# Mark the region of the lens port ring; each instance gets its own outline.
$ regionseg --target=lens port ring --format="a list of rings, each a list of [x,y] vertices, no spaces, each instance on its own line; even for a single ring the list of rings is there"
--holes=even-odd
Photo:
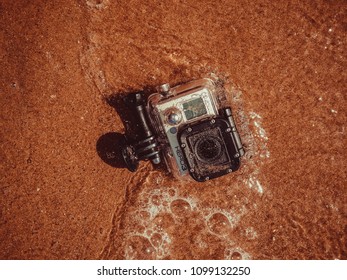
[[[207,136],[205,139],[205,137],[200,139],[195,143],[194,150],[195,154],[200,161],[207,163],[212,163],[221,156],[222,150],[222,145],[221,140],[216,137],[212,136]]]
[[[220,116],[214,117],[215,123],[211,124],[210,118],[193,124],[188,124],[179,128],[177,135],[178,141],[181,148],[190,174],[194,180],[201,182],[205,181],[207,177],[210,179],[216,178],[237,170],[240,165],[240,159],[233,157],[238,150],[232,133],[226,130],[231,127],[226,119]],[[217,137],[217,130],[220,133],[218,137],[222,146],[222,152],[220,157],[216,156],[213,161],[204,162],[197,154],[195,150],[196,145],[201,139],[205,139],[209,131],[215,131],[213,137]]]

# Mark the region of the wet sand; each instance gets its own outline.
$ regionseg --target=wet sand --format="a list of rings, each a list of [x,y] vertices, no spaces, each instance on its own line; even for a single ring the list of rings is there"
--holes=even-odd
[[[62,1],[46,2],[2,1],[0,5],[0,53],[1,59],[0,82],[0,259],[311,259],[347,259],[346,120],[346,56],[347,6],[345,1],[317,1],[313,3],[278,1],[254,1],[240,3],[235,1],[115,1],[107,0]],[[148,162],[142,162],[136,174],[129,172],[118,158],[119,135],[125,132],[124,121],[132,114],[122,102],[121,96],[167,82],[174,84],[215,74],[224,80],[246,152],[240,171],[205,183],[186,183],[173,179],[162,166],[154,167]]]

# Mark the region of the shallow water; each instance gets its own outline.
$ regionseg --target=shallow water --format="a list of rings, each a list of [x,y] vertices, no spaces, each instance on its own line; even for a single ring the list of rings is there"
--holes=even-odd
[[[317,1],[313,3],[278,1],[261,1],[254,3],[195,1],[80,1],[74,2],[61,0],[50,4],[44,1],[26,4],[16,1],[1,4],[0,52],[3,66],[0,72],[0,114],[1,120],[0,145],[0,257],[4,259],[93,259],[97,258],[118,259],[347,259],[346,130],[346,55],[347,7],[344,1]],[[128,93],[168,82],[174,84],[212,75],[224,80],[239,132],[246,151],[240,170],[232,174],[203,183],[174,180],[163,167],[155,168],[149,163],[142,162],[137,173],[130,173],[120,164],[110,164],[113,158],[117,159],[118,133],[125,133],[126,117],[132,114],[119,100]],[[107,143],[105,159],[100,156],[100,144]],[[108,135],[107,141],[99,142],[102,135]]]

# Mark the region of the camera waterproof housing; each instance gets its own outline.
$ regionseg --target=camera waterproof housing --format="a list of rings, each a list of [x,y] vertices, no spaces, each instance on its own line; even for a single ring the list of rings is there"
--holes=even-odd
[[[160,86],[157,93],[153,93],[145,100],[144,93],[136,93],[133,97],[133,103],[137,113],[139,122],[143,132],[141,137],[135,143],[126,143],[122,150],[123,157],[129,170],[136,171],[139,160],[151,160],[155,165],[164,160],[168,168],[177,178],[192,178],[197,181],[201,182],[221,176],[237,170],[240,165],[240,158],[245,153],[233,118],[231,108],[222,104],[226,94],[223,86],[207,78],[193,81],[170,88],[169,84],[164,84]]]

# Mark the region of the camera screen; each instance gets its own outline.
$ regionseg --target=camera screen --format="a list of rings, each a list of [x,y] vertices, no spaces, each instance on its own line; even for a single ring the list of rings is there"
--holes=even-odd
[[[193,119],[193,118],[201,116],[207,113],[207,111],[204,103],[202,98],[200,97],[195,99],[194,99],[185,103],[183,103],[183,110],[185,114],[186,119],[189,120]]]

